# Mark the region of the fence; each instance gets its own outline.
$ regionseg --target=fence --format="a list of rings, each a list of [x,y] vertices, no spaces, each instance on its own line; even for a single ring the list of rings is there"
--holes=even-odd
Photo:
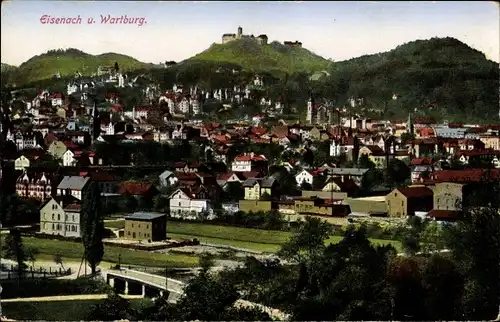
[[[23,270],[23,277],[32,278],[43,278],[58,277],[67,276],[72,274],[71,267],[65,270],[60,267],[58,268],[53,268],[49,267],[48,269],[41,267],[35,268],[31,266]],[[10,265],[10,267],[5,266],[7,265],[2,265],[1,275],[0,279],[4,280],[6,279],[8,280],[13,278],[17,278],[18,274],[18,269],[14,265]]]

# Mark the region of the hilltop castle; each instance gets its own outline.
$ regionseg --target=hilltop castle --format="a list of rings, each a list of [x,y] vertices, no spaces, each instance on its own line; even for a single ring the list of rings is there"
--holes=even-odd
[[[256,37],[253,35],[243,35],[243,30],[241,26],[237,28],[237,34],[223,34],[222,37],[222,43],[224,44],[234,40],[241,39],[251,39],[255,40],[258,44],[262,45],[266,45],[268,41],[268,39],[267,35],[263,34],[260,35]]]

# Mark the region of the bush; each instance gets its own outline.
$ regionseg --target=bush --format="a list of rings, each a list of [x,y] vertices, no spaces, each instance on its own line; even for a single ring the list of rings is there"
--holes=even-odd
[[[101,281],[86,277],[81,277],[74,280],[50,279],[29,279],[21,280],[18,285],[17,281],[2,282],[3,291],[2,292],[2,298],[12,298],[33,297],[50,296],[65,295],[88,294],[98,294],[107,293],[111,288],[110,286]]]

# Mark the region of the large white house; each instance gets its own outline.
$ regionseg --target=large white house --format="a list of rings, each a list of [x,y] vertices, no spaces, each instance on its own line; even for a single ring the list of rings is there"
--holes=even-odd
[[[259,155],[255,154],[252,152],[253,153],[244,154],[236,157],[233,162],[232,165],[231,170],[234,172],[249,172],[258,164],[256,163],[266,162],[267,160],[264,155]]]
[[[191,220],[198,219],[202,213],[206,213],[209,218],[213,216],[213,211],[212,207],[207,199],[196,199],[194,195],[186,189],[178,189],[170,195],[170,216],[176,218],[180,218],[187,219]]]
[[[68,237],[81,237],[81,231],[80,212],[81,208],[79,200],[71,196],[61,196],[54,198],[50,198],[48,202],[40,208],[40,232],[45,234],[58,235]]]

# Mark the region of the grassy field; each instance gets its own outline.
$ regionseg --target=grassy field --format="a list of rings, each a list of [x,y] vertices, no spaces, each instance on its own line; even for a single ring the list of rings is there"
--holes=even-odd
[[[87,320],[93,306],[102,302],[105,300],[75,300],[71,301],[54,301],[32,302],[12,302],[2,303],[2,311],[3,315],[11,319],[37,321],[82,321]],[[142,306],[146,300],[142,299],[132,299],[134,300],[129,300],[132,307],[142,307]]]
[[[174,239],[190,239],[197,238],[200,242],[204,243],[230,246],[264,252],[275,252],[280,249],[281,245],[291,238],[291,233],[287,232],[249,228],[245,228],[226,226],[199,223],[179,222],[169,221],[167,225],[167,236]],[[382,245],[391,244],[399,250],[400,242],[394,241],[372,239],[372,242]],[[112,224],[116,228],[120,228],[124,226],[124,221],[115,221],[106,223],[107,228]],[[337,243],[343,238],[335,235],[328,239],[327,243]]]
[[[191,267],[197,266],[198,262],[198,257],[194,256],[175,254],[152,253],[144,251],[134,250],[110,246],[105,246],[103,261],[106,262],[117,263],[119,255],[121,255],[121,263],[125,265],[137,265],[139,266],[147,264],[152,267],[162,267],[166,266],[174,268]],[[46,259],[51,260],[53,254],[60,254],[66,260],[74,260],[78,261],[82,258],[83,252],[83,247],[82,243],[45,239],[30,237],[25,237],[22,242],[27,246],[31,246],[37,248],[40,253],[37,257],[39,259]]]

